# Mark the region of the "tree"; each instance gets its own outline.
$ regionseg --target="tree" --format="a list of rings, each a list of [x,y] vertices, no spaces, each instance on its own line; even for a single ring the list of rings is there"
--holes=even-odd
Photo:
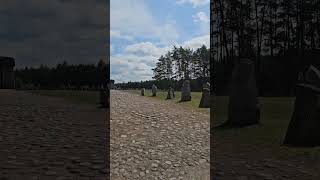
[[[166,79],[167,78],[166,71],[166,58],[163,56],[161,56],[158,60],[157,64],[156,62],[156,67],[153,69],[152,69],[154,73],[154,75],[153,79],[160,80]]]

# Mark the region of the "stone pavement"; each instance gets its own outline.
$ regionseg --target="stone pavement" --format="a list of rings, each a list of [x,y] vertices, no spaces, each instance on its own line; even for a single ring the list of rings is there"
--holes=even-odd
[[[12,90],[0,90],[0,179],[38,179],[42,180],[59,179],[106,179],[106,167],[107,155],[106,144],[107,140],[106,115],[106,110],[87,105],[73,104],[62,99],[58,98],[35,95],[30,93]]]
[[[110,126],[111,130],[111,150],[110,154],[111,162],[111,180],[136,179],[142,180],[165,179],[182,179],[209,180],[209,156],[210,152],[209,145],[209,113],[205,114],[196,110],[185,108],[175,103],[171,100],[161,100],[128,93],[121,91],[111,91],[111,122]]]

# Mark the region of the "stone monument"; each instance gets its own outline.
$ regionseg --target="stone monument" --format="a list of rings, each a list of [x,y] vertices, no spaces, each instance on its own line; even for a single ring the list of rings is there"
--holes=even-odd
[[[260,111],[258,99],[258,93],[256,84],[254,63],[249,59],[243,58],[239,60],[234,69],[230,86],[229,102],[228,107],[228,119],[225,125],[234,126],[245,126],[249,125],[258,124],[260,119]]]
[[[15,87],[15,81],[14,70],[15,62],[14,58],[10,57],[1,57],[0,55],[0,89],[14,89]]]
[[[320,70],[311,65],[302,78],[300,77],[301,82],[296,85],[296,98],[294,107],[294,111],[291,118],[291,121],[288,127],[286,135],[284,140],[284,144],[294,146],[319,146],[320,144],[320,90]]]
[[[152,86],[152,96],[156,96],[157,91],[157,87],[154,83]]]
[[[172,93],[174,99],[175,97],[175,93],[174,88],[172,88]]]
[[[109,87],[107,87],[109,86],[105,87],[102,85],[100,89],[100,107],[103,108],[109,108]]]
[[[174,92],[173,88],[169,87],[167,95],[167,98],[165,99],[173,99],[174,97]]]
[[[210,102],[211,98],[210,93],[210,84],[208,81],[207,83],[203,85],[203,89],[202,96],[200,101],[199,108],[210,108]]]
[[[181,99],[182,103],[184,101],[191,101],[191,95],[190,82],[189,80],[185,80],[183,83],[181,91]]]

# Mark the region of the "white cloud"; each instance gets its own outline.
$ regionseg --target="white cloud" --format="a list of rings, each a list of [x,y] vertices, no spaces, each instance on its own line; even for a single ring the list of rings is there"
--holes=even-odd
[[[110,30],[110,36],[112,37],[116,37],[117,38],[121,36],[119,31]]]
[[[111,38],[124,39],[129,41],[133,41],[134,39],[132,36],[126,35],[121,34],[121,32],[116,30],[110,30],[110,36]]]
[[[205,45],[208,49],[210,46],[210,35],[203,35],[205,36],[200,36],[184,42],[182,45],[184,47],[188,47],[194,50],[201,47],[203,45]]]
[[[160,48],[153,44],[154,43],[148,42],[143,42],[141,43],[133,44],[126,47],[124,51],[126,53],[130,53],[137,54],[141,53],[145,55],[155,56],[158,57],[165,53],[168,49],[166,48]]]
[[[171,42],[172,42],[178,39],[179,38],[179,34],[175,27],[175,24],[170,22],[169,22],[165,24],[160,28],[158,29],[157,34],[159,36],[161,43],[168,44]]]
[[[171,39],[175,40],[180,37],[178,31],[176,28],[176,24],[171,21],[167,20],[167,22],[163,23],[157,23],[157,20],[153,17],[152,10],[151,12],[143,0],[111,0],[111,6],[110,11],[111,19],[111,23],[110,25],[112,30],[121,32],[123,34],[136,37],[141,37],[155,39],[155,38],[160,39],[160,41],[164,42]]]
[[[207,23],[211,22],[210,21],[210,18],[206,15],[207,14],[201,11],[199,12],[195,15],[193,15],[194,22]]]
[[[159,57],[153,56],[141,56],[130,54],[123,54],[119,55],[113,56],[111,58],[111,79],[113,79],[117,82],[139,81],[150,80],[153,75],[152,68],[155,66],[156,60]]]
[[[111,78],[118,82],[139,81],[150,80],[153,75],[152,68],[154,68],[156,64],[158,58],[163,55],[169,50],[173,48],[172,46],[163,47],[159,47],[154,44],[150,42],[140,42],[142,43],[131,44],[125,48],[123,54],[119,54],[111,56]],[[203,36],[199,36],[189,40],[182,43],[173,43],[173,45],[180,46],[186,48],[188,47],[194,50],[205,44],[208,48],[211,42],[208,34]]]
[[[210,17],[204,12],[201,11],[196,14],[192,16],[195,23],[198,23],[199,25],[200,30],[201,34],[205,34],[209,33],[210,29]]]
[[[197,7],[206,5],[210,3],[210,0],[177,0],[177,4],[181,4],[190,3],[194,6],[192,7]]]
[[[111,78],[117,82],[139,81],[150,80],[153,75],[152,68],[154,68],[159,57],[173,48],[173,45],[187,47],[194,49],[198,48],[204,44],[209,48],[209,35],[201,36],[180,43],[180,32],[184,30],[177,29],[177,23],[174,18],[168,15],[164,22],[157,21],[157,18],[153,17],[153,13],[145,3],[145,0],[111,0],[111,31],[110,33],[111,39],[129,39],[125,36],[134,37],[136,43],[132,42],[128,46],[128,42],[124,43],[124,47],[119,47],[118,43],[116,51],[113,51],[111,55]],[[209,18],[205,13],[200,12],[193,17],[198,19],[199,27],[207,31],[200,31],[199,34],[209,34]],[[201,6],[209,3],[209,1],[197,0],[179,0],[179,3],[191,3],[195,7]],[[205,24],[207,28],[202,28]]]

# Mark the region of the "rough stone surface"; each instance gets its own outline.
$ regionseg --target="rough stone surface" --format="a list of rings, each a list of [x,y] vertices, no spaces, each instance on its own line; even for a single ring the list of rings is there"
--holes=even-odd
[[[63,99],[36,95],[26,92],[11,90],[0,90],[0,129],[0,178],[17,179],[106,179],[106,170],[107,153],[106,144],[107,140],[106,117],[106,110],[89,105],[71,103]]]
[[[181,90],[181,101],[191,101],[191,93],[190,82],[189,80],[185,80],[183,83]]]
[[[204,85],[202,95],[199,106],[201,108],[210,108],[210,102],[211,98],[210,93],[210,85],[208,82]]]
[[[157,87],[154,83],[152,86],[152,96],[156,96],[157,91]]]
[[[238,63],[235,67],[233,72],[232,77],[230,88],[229,100],[228,111],[228,123],[234,126],[244,126],[259,123],[260,117],[260,112],[258,98],[258,94],[256,85],[254,65],[253,61],[249,59],[240,59]]]
[[[142,180],[165,179],[185,179],[187,180],[201,177],[205,180],[209,180],[209,119],[209,113],[205,113],[192,109],[187,109],[170,101],[165,101],[141,96],[120,91],[111,91],[111,179],[137,179]]]

